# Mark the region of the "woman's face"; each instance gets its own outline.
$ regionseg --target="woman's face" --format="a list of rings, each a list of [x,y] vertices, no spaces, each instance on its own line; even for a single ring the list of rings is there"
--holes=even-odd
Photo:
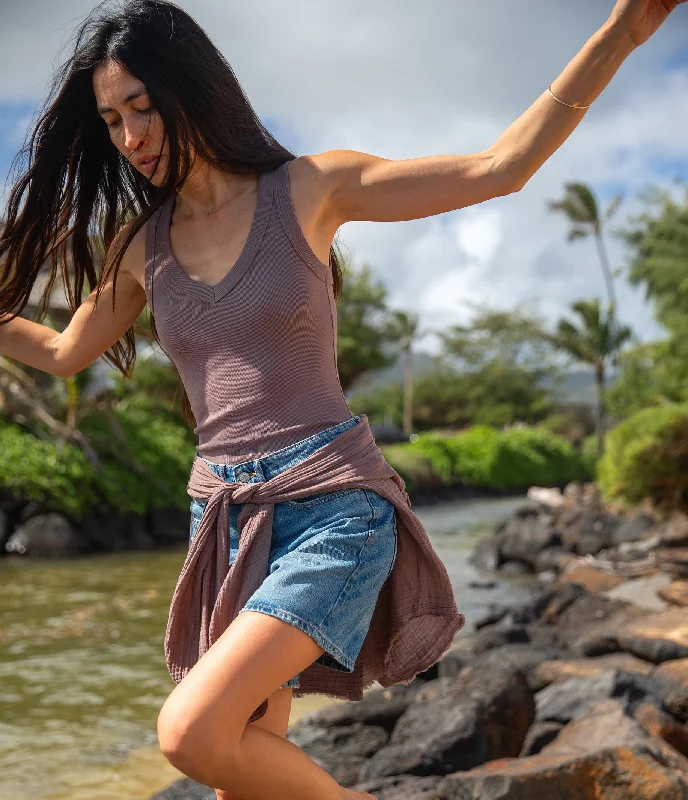
[[[128,72],[125,68],[113,61],[107,61],[93,71],[93,86],[98,112],[106,125],[112,142],[128,161],[156,186],[163,183],[168,153],[168,145],[164,136],[163,123],[157,110],[152,107],[144,84]],[[162,151],[160,159],[154,158]]]

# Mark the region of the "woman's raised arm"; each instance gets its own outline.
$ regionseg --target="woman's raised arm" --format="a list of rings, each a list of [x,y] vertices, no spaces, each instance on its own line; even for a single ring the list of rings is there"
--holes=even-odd
[[[133,324],[145,306],[146,300],[144,291],[131,269],[136,259],[143,259],[143,240],[144,228],[134,238],[124,254],[118,273],[114,313],[112,309],[112,276],[105,282],[96,306],[95,301],[96,289],[89,295],[76,310],[69,324],[63,332],[57,332],[45,325],[16,316],[0,326],[0,354],[59,377],[69,377],[87,367],[117,342]]]
[[[351,150],[333,150],[311,157],[323,176],[324,193],[330,197],[329,206],[339,225],[352,220],[389,222],[422,218],[454,210],[519,191],[571,134],[585,116],[585,110],[605,88],[628,55],[651,36],[678,6],[688,0],[617,0],[609,19],[590,38],[562,72],[528,109],[505,130],[495,143],[483,151],[471,154],[439,155],[403,160],[392,160]],[[544,86],[549,83],[543,74]]]

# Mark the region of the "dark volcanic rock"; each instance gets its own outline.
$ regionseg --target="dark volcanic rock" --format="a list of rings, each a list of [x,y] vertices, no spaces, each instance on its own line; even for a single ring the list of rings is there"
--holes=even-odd
[[[646,512],[640,512],[629,520],[622,523],[615,531],[612,536],[612,545],[617,545],[628,542],[635,542],[644,538],[648,530],[654,527],[656,523],[656,519],[653,515]]]
[[[625,714],[622,706],[613,700],[591,708],[585,716],[567,725],[556,738],[537,755],[519,759],[504,759],[464,772],[457,772],[445,777],[437,786],[437,796],[446,800],[574,800],[684,800],[688,797],[688,761],[660,739],[649,734],[636,722]]]
[[[357,782],[361,768],[365,761],[389,741],[389,733],[383,727],[366,725],[358,722],[342,726],[321,727],[313,725],[288,729],[287,739],[301,748],[343,786],[349,786]]]
[[[482,537],[478,542],[476,548],[469,558],[469,562],[478,568],[490,571],[496,571],[500,566],[502,562],[500,550],[502,538],[498,535]]]
[[[12,534],[8,537],[5,546],[6,552],[22,555],[57,558],[62,557],[69,557],[79,554],[82,548],[80,539],[69,520],[57,511],[31,517],[25,522],[16,528]]]
[[[558,622],[556,640],[557,645],[569,650],[574,656],[596,656],[616,652],[622,649],[617,640],[616,635],[633,621],[648,613],[625,601],[613,600],[600,595],[585,594],[567,608],[561,615]]]
[[[458,769],[466,769],[496,758],[518,755],[527,731],[534,719],[534,701],[524,676],[519,671],[504,667],[488,670],[466,667],[456,679],[440,679],[430,682],[418,692],[415,700],[396,724],[389,743],[375,754],[362,768],[360,781],[403,773],[419,775],[442,774]]]
[[[666,661],[688,657],[688,614],[684,608],[672,608],[661,612],[645,615],[636,620],[632,621],[617,633],[617,641],[623,649],[651,662],[658,664]]]
[[[546,721],[542,722],[536,722],[532,725],[527,734],[520,755],[523,757],[537,754],[547,745],[555,739],[564,727],[565,724],[551,721]]]
[[[552,684],[536,694],[536,720],[541,721],[554,721],[566,723],[582,715],[604,700],[618,698],[628,712],[632,713],[641,702],[647,701],[659,707],[662,703],[664,693],[661,686],[647,676],[624,672],[614,669],[610,669],[590,677],[574,678]]]
[[[504,560],[521,562],[527,564],[530,568],[534,567],[538,555],[543,549],[561,544],[560,537],[554,526],[554,519],[552,515],[530,506],[524,506],[516,511],[514,515],[509,519],[502,533],[501,555]]]

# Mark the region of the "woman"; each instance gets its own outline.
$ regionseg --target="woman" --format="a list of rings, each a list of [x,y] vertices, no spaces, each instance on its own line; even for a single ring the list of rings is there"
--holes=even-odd
[[[260,124],[231,69],[203,31],[182,9],[161,0],[130,0],[114,11],[100,5],[79,30],[74,54],[56,76],[51,97],[28,142],[29,165],[11,189],[0,246],[0,353],[52,374],[69,377],[103,355],[127,376],[135,358],[133,324],[146,304],[158,312],[161,337],[184,382],[184,412],[200,438],[196,461],[202,476],[244,494],[292,472],[350,435],[363,419],[351,415],[337,379],[335,300],[341,289],[341,272],[332,241],[339,226],[350,220],[399,221],[436,215],[518,191],[568,136],[632,50],[648,39],[683,0],[617,0],[610,16],[553,83],[488,149],[475,154],[394,161],[340,149],[297,158],[283,147]],[[285,737],[293,691],[316,666],[349,674],[364,644],[367,626],[401,549],[393,503],[371,489],[349,487],[341,491],[315,493],[275,504],[268,574],[239,614],[173,691],[159,715],[158,730],[162,751],[181,770],[216,789],[218,798],[323,800],[372,796],[342,787]],[[73,319],[63,333],[19,317],[42,265],[49,256],[53,273],[65,263],[69,239]],[[239,561],[239,534],[246,520],[237,501],[227,507],[227,567]],[[207,494],[192,500],[191,553],[217,503]],[[269,696],[268,712],[255,722],[248,721],[256,703]],[[103,253],[92,253],[93,230],[105,247]],[[85,276],[93,292],[79,305]],[[101,274],[94,269],[94,255],[106,256]]]

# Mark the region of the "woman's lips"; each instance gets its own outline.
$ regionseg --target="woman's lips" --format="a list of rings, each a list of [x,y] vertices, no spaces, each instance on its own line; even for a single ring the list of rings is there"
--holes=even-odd
[[[147,173],[152,173],[154,170],[159,160],[159,157],[150,161],[140,164],[139,167],[141,170]]]

